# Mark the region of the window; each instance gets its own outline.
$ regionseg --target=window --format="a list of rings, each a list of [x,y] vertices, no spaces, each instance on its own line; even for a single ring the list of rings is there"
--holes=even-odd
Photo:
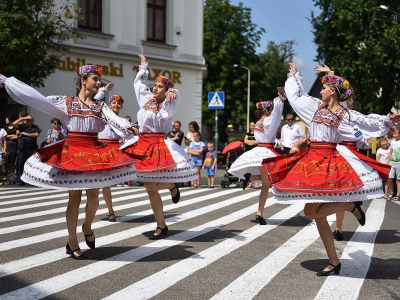
[[[147,0],[147,39],[151,41],[156,41],[166,43],[166,0]]]
[[[80,28],[93,30],[98,31],[102,31],[102,0],[78,0],[78,4],[81,9],[82,9],[82,13],[83,19],[78,21],[78,27]]]

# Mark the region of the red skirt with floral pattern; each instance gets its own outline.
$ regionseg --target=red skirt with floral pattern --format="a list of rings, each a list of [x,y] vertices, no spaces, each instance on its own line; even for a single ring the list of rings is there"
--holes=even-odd
[[[37,153],[41,161],[42,162],[57,168],[72,171],[86,172],[100,170],[105,170],[130,165],[144,157],[136,156],[129,156],[123,153],[119,148],[119,143],[102,143],[97,138],[97,133],[68,132],[68,137],[64,140],[36,150],[35,153]]]
[[[176,168],[176,164],[165,142],[167,136],[163,133],[141,133],[137,143],[122,150],[128,155],[139,156],[147,157],[142,161],[138,161],[134,163],[136,169],[136,173],[158,172],[171,169]]]
[[[311,142],[309,150],[302,151],[281,156],[276,161],[272,158],[265,159],[263,163],[263,167],[269,177],[271,184],[278,190],[288,192],[312,193],[317,194],[333,193],[333,194],[353,191],[362,187],[363,183],[357,174],[351,166],[346,160],[336,149],[336,143],[315,142]]]

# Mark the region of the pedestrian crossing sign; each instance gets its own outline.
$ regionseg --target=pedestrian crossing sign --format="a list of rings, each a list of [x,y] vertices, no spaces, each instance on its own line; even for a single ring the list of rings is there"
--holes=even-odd
[[[224,109],[224,92],[209,92],[208,95],[208,108],[211,109]]]

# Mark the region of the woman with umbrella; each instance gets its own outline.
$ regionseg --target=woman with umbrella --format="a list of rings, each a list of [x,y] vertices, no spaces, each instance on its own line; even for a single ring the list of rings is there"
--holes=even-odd
[[[257,180],[262,182],[262,186],[259,198],[258,210],[255,219],[262,225],[266,225],[266,221],[263,217],[264,208],[268,195],[270,184],[267,175],[262,169],[262,163],[265,158],[274,157],[278,155],[274,149],[274,143],[277,130],[280,124],[284,103],[286,97],[282,87],[278,87],[278,96],[272,101],[261,102],[257,103],[255,114],[259,119],[255,125],[254,131],[254,135],[258,145],[251,150],[244,153],[233,163],[228,172],[235,176],[244,180],[243,190],[245,189],[249,181]]]

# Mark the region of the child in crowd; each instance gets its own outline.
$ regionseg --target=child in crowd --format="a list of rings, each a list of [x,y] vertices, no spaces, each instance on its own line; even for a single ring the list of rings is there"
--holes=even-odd
[[[397,128],[394,133],[394,139],[390,145],[388,159],[389,163],[392,167],[390,171],[388,183],[389,188],[389,194],[386,199],[388,200],[399,201],[400,197],[400,136],[399,131]],[[394,194],[394,182],[396,182],[397,191],[396,196],[392,197]]]
[[[193,139],[194,139],[190,144],[188,148],[188,154],[190,154],[192,159],[194,162],[197,169],[197,179],[192,181],[191,183],[191,187],[194,188],[201,188],[201,176],[200,171],[203,165],[203,154],[205,147],[205,143],[200,140],[202,135],[198,132],[194,132],[193,135]]]
[[[380,162],[385,164],[389,164],[389,160],[388,159],[390,150],[389,147],[389,142],[386,137],[381,137],[379,140],[379,148],[376,153],[376,160]],[[383,198],[387,200],[390,200],[388,193],[388,183],[386,182],[383,187],[385,194]]]
[[[205,169],[207,177],[208,183],[208,188],[214,188],[215,174],[216,167],[217,163],[217,155],[215,151],[215,146],[214,142],[208,142],[207,144],[207,148],[208,152],[206,154],[203,166],[203,169]]]

